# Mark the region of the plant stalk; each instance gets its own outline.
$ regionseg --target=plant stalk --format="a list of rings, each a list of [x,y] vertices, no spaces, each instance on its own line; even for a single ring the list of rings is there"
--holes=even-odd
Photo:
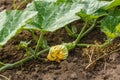
[[[97,46],[99,45],[89,44],[83,44],[79,43],[81,44],[77,44],[77,46],[89,47],[92,46]]]
[[[82,37],[85,35],[94,28],[97,21],[97,19],[95,19],[94,22],[91,27],[86,30],[81,36]]]
[[[76,46],[78,42],[79,42],[83,35],[83,33],[85,30],[88,24],[88,20],[84,22],[86,23],[84,25],[77,38],[74,42],[74,43]]]
[[[77,44],[77,46],[83,46],[87,47],[92,46],[97,46],[102,48],[103,47],[104,47],[109,44],[109,43],[113,40],[109,39],[107,40],[101,45],[89,44]],[[91,27],[84,32],[81,36],[81,38],[94,28],[94,27],[96,23],[97,19],[96,19]]]
[[[22,64],[32,59],[34,59],[34,55],[27,57],[23,59],[12,64],[6,64],[2,67],[0,68],[0,72],[7,69],[10,69],[17,66]],[[45,49],[41,51],[36,54],[38,56],[48,51],[50,49],[48,48],[46,49]]]
[[[93,44],[80,44],[82,43],[78,44],[77,45],[77,46],[81,46],[85,47],[96,46],[102,48],[108,45],[111,41],[112,40],[106,40],[103,44],[99,45]]]
[[[108,45],[108,44],[113,40],[109,39],[107,40],[101,45],[99,46],[102,48]]]
[[[37,43],[38,39],[33,30],[29,30],[29,31],[31,34],[33,38]]]
[[[39,38],[37,42],[37,46],[36,46],[34,54],[35,58],[37,58],[37,55],[36,55],[42,43],[43,38],[44,36],[44,32],[42,30]]]

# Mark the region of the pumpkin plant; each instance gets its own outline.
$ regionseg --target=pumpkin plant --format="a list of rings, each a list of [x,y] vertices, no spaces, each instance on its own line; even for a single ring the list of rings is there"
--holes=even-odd
[[[118,6],[120,2],[120,1],[116,0],[110,1],[90,0],[46,0],[34,0],[33,2],[27,5],[27,7],[23,10],[13,10],[9,11],[5,10],[1,12],[0,13],[0,23],[1,21],[0,28],[0,45],[2,46],[6,44],[9,39],[16,35],[20,32],[25,29],[31,31],[33,34],[33,38],[36,38],[33,40],[36,40],[37,44],[35,50],[34,50],[30,48],[26,49],[30,51],[32,55],[29,56],[17,62],[9,64],[9,63],[3,64],[5,63],[0,62],[0,71],[7,69],[9,69],[24,63],[25,62],[29,60],[38,58],[38,56],[48,51],[49,49],[49,53],[47,57],[47,60],[60,62],[62,60],[66,59],[69,53],[68,52],[76,46],[84,46],[84,45],[88,46],[90,44],[77,44],[79,43],[81,38],[84,36],[96,26],[94,25],[97,25],[98,18],[102,17],[100,16],[106,16],[101,20],[101,24],[106,26],[102,26],[100,27],[104,33],[106,29],[107,30],[112,29],[105,23],[103,23],[107,16],[109,16],[107,12],[110,9]],[[80,19],[84,21],[84,25],[82,29],[77,31],[81,32],[74,37],[76,37],[75,41],[61,44],[50,47],[48,46],[46,41],[44,37],[44,34],[47,32],[53,32],[61,28],[74,21],[78,20]],[[114,28],[117,35],[115,36],[118,36],[119,32],[119,21],[113,26],[117,28]],[[40,35],[38,39],[37,39],[35,33],[34,35],[33,30],[38,30],[40,31]],[[39,51],[40,46],[41,47],[43,48],[43,45],[46,45],[42,51]],[[66,29],[70,30],[68,26]],[[69,35],[69,31],[67,31],[68,33]],[[74,30],[75,32],[75,27]]]
[[[27,14],[22,16],[22,21],[20,17],[20,20],[19,18],[20,16],[17,17],[18,14],[16,12],[16,16],[15,14],[10,14],[10,12],[7,16],[4,12],[5,11],[1,12],[0,16],[3,18],[0,18],[3,23],[4,24],[0,24],[1,26],[1,28],[0,34],[2,38],[0,40],[0,44],[1,46],[5,44],[10,38],[16,35],[16,34],[24,29],[31,30],[39,30],[41,33],[39,39],[38,39],[36,47],[34,51],[30,49],[30,50],[33,55],[32,55],[17,62],[12,64],[4,64],[4,66],[2,62],[1,66],[0,71],[9,68],[11,68],[20,64],[34,58],[37,58],[39,54],[46,52],[44,51],[48,51],[49,48],[46,49],[42,51],[38,52],[40,47],[41,47],[43,41],[44,35],[46,32],[50,31],[52,32],[65,26],[65,25],[70,23],[76,20],[81,19],[79,17],[75,15],[82,7],[81,8],[81,4],[75,3],[70,3],[64,2],[60,3],[56,2],[52,2],[42,1],[36,0],[29,4],[28,5],[26,9],[22,11],[19,11],[25,13],[25,12],[29,12],[29,15],[31,11],[35,13],[30,14],[35,16],[33,18],[33,16],[28,19],[24,19],[28,16]],[[11,25],[5,26],[5,24],[8,24],[11,23]],[[11,17],[7,20],[6,16]],[[18,19],[19,20],[15,20],[13,19],[14,17]],[[11,22],[11,18],[12,18],[14,22]],[[2,27],[6,29],[7,30],[4,30],[3,31]],[[9,29],[12,28],[10,33]],[[15,21],[20,21],[22,22],[17,22]],[[10,21],[9,23],[6,22]],[[9,34],[6,35],[6,34],[7,33]],[[9,11],[12,12],[14,11]],[[22,23],[23,22],[24,20],[24,23]],[[14,25],[16,26],[11,26]],[[22,25],[19,25],[20,24]]]

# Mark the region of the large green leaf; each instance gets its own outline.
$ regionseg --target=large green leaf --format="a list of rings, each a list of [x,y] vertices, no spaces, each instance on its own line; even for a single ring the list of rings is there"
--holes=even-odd
[[[105,7],[106,10],[120,5],[120,0],[112,0],[111,4]]]
[[[113,39],[118,36],[120,36],[120,10],[118,10],[114,9],[116,10],[111,10],[109,14],[109,15],[102,19],[101,24],[101,30],[105,33],[108,38]]]
[[[3,45],[12,37],[18,32],[18,29],[19,31],[22,27],[23,26],[26,24],[26,20],[27,21],[33,17],[33,16],[37,15],[37,12],[33,11],[19,11],[17,10],[9,11],[3,10],[5,11],[0,12],[0,45],[2,46]]]
[[[106,12],[102,9],[105,7],[109,5],[110,5],[111,2],[110,1],[106,1],[92,0],[82,0],[83,3],[85,3],[85,5],[82,9],[78,14],[82,19],[86,20],[100,17],[101,16],[106,15]]]
[[[103,9],[107,6],[108,6],[112,3],[114,2],[112,1],[107,1],[91,0],[51,0],[53,1],[57,1],[55,2],[51,2],[51,1],[49,2],[45,0],[46,1],[37,0],[35,1],[34,1],[30,4],[27,6],[26,10],[37,11],[38,11],[38,15],[32,20],[33,21],[24,28],[27,29],[35,29],[49,31],[54,31],[62,27],[63,27],[67,24],[79,19],[79,17],[74,14],[78,13],[80,11],[79,15],[84,19],[90,19],[97,18],[101,16],[106,15],[106,13]]]
[[[54,31],[60,28],[65,26],[65,25],[74,21],[80,19],[77,15],[76,17],[76,13],[80,11],[81,7],[82,9],[84,5],[80,3],[62,2],[52,2],[38,1],[34,1],[33,3],[28,5],[26,10],[37,11],[38,11],[38,16],[37,14],[36,18],[33,19],[33,22],[29,22],[31,23],[27,25],[26,28],[38,29],[41,30],[50,31]]]
[[[82,0],[85,4],[84,8],[82,10],[87,14],[93,14],[94,13],[101,8],[102,8],[110,4],[112,2],[108,1],[110,2],[106,1],[102,1],[96,0]]]

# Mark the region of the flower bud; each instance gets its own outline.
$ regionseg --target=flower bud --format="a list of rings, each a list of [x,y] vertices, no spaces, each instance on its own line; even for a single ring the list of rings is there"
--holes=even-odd
[[[49,55],[48,53],[47,58],[49,61],[53,61],[60,62],[61,60],[65,60],[67,58],[68,54],[68,50],[66,46],[64,45],[58,45],[51,47],[49,51]]]

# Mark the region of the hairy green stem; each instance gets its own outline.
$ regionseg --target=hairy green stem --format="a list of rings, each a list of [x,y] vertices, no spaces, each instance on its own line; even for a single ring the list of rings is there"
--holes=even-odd
[[[78,44],[78,43],[83,36],[84,36],[95,27],[95,26],[97,19],[95,19],[93,24],[92,24],[90,28],[89,28],[85,31],[86,26],[87,28],[88,22],[89,21],[86,21],[83,27],[76,40],[74,41],[73,42],[74,46],[78,45],[76,46],[82,46],[86,47],[89,46],[93,46],[93,44]]]
[[[77,46],[88,47],[92,46],[96,46],[98,45],[90,44],[85,44],[79,43],[81,44],[77,44]]]
[[[75,45],[77,45],[77,44],[80,40],[82,37],[83,33],[85,30],[88,24],[88,21],[86,21],[84,25],[77,38],[74,42]]]
[[[22,64],[32,59],[34,59],[34,55],[27,57],[23,59],[12,64],[5,64],[5,66],[1,67],[0,70],[1,71],[8,69],[10,69]],[[37,53],[37,57],[38,56],[48,51],[50,49],[48,48],[46,49],[45,49]]]
[[[36,46],[34,54],[35,58],[37,58],[37,55],[36,55],[39,49],[42,44],[42,41],[44,36],[44,32],[42,30],[38,41]]]
[[[97,19],[95,19],[94,22],[91,27],[86,30],[81,36],[82,38],[84,36],[94,28],[97,21]]]
[[[113,40],[109,39],[107,40],[100,46],[101,48],[106,46]]]
[[[31,34],[33,38],[37,43],[38,39],[33,30],[28,30]]]
[[[77,45],[77,46],[81,46],[85,47],[96,46],[102,48],[108,45],[111,41],[110,40],[106,40],[103,44],[99,45],[93,44],[80,44],[82,43],[78,44]]]

